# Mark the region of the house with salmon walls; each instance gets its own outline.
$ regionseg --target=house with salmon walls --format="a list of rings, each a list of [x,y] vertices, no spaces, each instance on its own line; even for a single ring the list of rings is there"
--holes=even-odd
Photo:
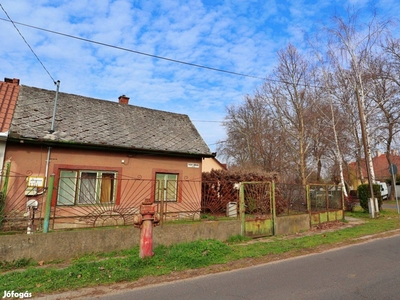
[[[29,200],[38,201],[38,207],[35,213],[35,230],[41,230],[46,203],[50,192],[51,198],[50,229],[121,225],[130,225],[141,204],[146,200],[155,203],[167,218],[200,218],[202,159],[215,157],[208,147],[187,115],[145,108],[129,104],[129,98],[123,95],[111,101],[21,85],[18,79],[7,79],[0,83],[1,91],[1,112],[3,117],[1,126],[2,164],[2,189],[6,191],[3,228],[19,227]],[[54,182],[53,190],[49,190],[50,177]],[[3,109],[4,103],[9,103],[7,109]]]

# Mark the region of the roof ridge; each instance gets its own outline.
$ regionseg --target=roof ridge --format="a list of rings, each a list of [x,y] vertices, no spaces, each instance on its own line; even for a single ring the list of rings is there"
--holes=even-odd
[[[122,105],[130,107],[132,107],[145,110],[156,111],[164,113],[177,115],[186,116],[188,117],[188,115],[183,113],[172,112],[164,110],[152,108],[150,108],[142,106],[130,104],[121,104],[117,101],[110,100],[106,99],[96,98],[88,96],[75,94],[66,92],[59,91],[59,98],[61,96],[60,95],[71,96],[75,97],[84,98],[87,100],[100,101],[104,102],[111,103],[114,105]],[[30,86],[24,85],[19,85],[22,87],[40,90],[48,92],[52,92],[52,90]],[[56,93],[55,89],[53,93]]]

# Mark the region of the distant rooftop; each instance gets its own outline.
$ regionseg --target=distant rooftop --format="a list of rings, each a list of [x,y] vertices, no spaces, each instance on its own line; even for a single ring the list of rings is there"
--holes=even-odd
[[[4,82],[0,80],[0,132],[8,132],[11,122],[12,116],[14,112],[15,107],[20,87],[19,84],[19,80],[15,79],[5,78]]]

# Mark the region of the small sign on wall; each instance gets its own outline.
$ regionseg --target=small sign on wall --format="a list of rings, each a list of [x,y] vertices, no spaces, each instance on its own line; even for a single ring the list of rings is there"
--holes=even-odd
[[[26,180],[28,181],[27,184],[28,187],[44,187],[45,177],[35,177],[31,176]]]
[[[196,163],[188,163],[187,166],[189,168],[200,168],[200,164]]]

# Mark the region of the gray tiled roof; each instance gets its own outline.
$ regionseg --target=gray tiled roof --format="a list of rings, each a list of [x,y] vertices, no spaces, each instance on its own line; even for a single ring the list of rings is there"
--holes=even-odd
[[[59,93],[55,123],[54,132],[50,134],[55,96],[55,91],[51,91],[22,85],[20,89],[18,100],[10,129],[9,137],[57,142],[93,145],[109,147],[116,147],[190,154],[211,155],[210,150],[192,123],[187,115],[156,110],[76,95],[63,93]]]

